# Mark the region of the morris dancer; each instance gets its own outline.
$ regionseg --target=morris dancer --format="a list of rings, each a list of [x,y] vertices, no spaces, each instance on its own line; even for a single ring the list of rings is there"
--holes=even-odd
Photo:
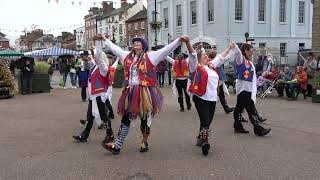
[[[188,65],[189,63],[189,59],[185,59],[185,56],[181,53],[179,54],[178,55],[176,60],[175,60],[168,56],[166,59],[172,64],[173,64],[173,74],[174,80],[173,84],[175,85],[178,92],[178,102],[180,105],[180,111],[182,112],[184,111],[183,94],[184,92],[187,108],[189,111],[191,108],[190,97],[187,91],[188,80],[189,76],[189,69]]]
[[[272,130],[269,128],[265,128],[259,125],[259,119],[257,111],[255,105],[257,88],[256,83],[256,74],[254,66],[249,57],[251,57],[253,53],[253,49],[252,45],[248,44],[243,44],[240,51],[237,45],[234,49],[235,57],[237,72],[237,79],[236,86],[237,102],[236,107],[234,113],[234,133],[249,133],[249,131],[245,130],[241,122],[243,118],[242,115],[242,110],[246,109],[250,120],[254,127],[254,133],[259,136],[263,136],[269,133]]]
[[[218,74],[219,78],[219,82],[218,86],[219,90],[218,91],[218,95],[220,102],[223,107],[224,110],[226,114],[228,114],[234,111],[234,107],[229,107],[225,98],[225,94],[229,95],[228,89],[226,85],[225,86],[225,81],[227,81],[227,79],[226,75],[224,71],[224,64],[219,67],[218,66],[215,70]],[[217,55],[217,49],[216,45],[212,45],[211,50],[208,54],[209,59],[210,61],[214,59]]]
[[[120,47],[114,44],[108,39],[102,35],[98,35],[97,38],[104,40],[106,47],[112,51],[112,53],[119,57],[125,67],[125,77],[124,88],[118,103],[118,113],[122,116],[121,125],[115,143],[102,143],[103,147],[114,154],[119,154],[125,139],[128,133],[131,122],[139,116],[141,120],[141,125],[140,125],[142,136],[143,136],[140,148],[140,152],[148,152],[148,142],[147,142],[150,132],[152,117],[160,111],[162,105],[163,97],[157,85],[157,80],[156,67],[160,61],[164,60],[169,54],[179,46],[184,37],[179,38],[172,42],[172,43],[157,51],[148,52],[148,43],[142,38],[132,38],[133,48],[131,52],[122,50]]]
[[[105,122],[107,126],[106,129],[106,136],[102,143],[107,143],[114,140],[113,132],[111,126],[111,122],[108,118],[106,111],[105,101],[107,98],[105,93],[108,87],[108,80],[107,76],[108,72],[108,67],[105,61],[106,55],[102,51],[102,41],[96,41],[96,55],[95,57],[92,49],[91,52],[96,64],[92,68],[90,74],[88,85],[89,102],[88,106],[87,115],[87,123],[83,132],[79,135],[72,137],[76,140],[80,142],[87,142],[87,138],[89,137],[90,131],[92,127],[94,118],[99,119]]]

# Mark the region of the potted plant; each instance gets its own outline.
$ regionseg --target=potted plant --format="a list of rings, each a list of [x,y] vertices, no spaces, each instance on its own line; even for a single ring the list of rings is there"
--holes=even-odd
[[[0,99],[6,98],[10,98],[14,96],[15,88],[14,77],[13,77],[9,68],[8,65],[4,64],[0,65]]]
[[[45,62],[35,62],[34,69],[34,71],[32,83],[32,91],[35,92],[50,92],[50,81],[48,72],[50,65]]]

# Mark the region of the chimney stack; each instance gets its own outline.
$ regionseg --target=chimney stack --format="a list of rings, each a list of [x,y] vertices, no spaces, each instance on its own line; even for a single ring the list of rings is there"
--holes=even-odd
[[[128,5],[127,0],[121,0],[121,7],[127,5],[127,3]]]
[[[113,6],[113,2],[111,1],[103,1],[102,4],[102,9],[104,14],[113,10],[114,9]]]

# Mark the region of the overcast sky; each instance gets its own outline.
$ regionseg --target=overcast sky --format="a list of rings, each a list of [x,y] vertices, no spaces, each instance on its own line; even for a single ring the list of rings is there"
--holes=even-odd
[[[50,0],[50,4],[47,0],[0,0],[0,9],[1,14],[0,21],[0,31],[6,34],[12,43],[22,32],[15,32],[2,29],[18,30],[22,31],[25,27],[30,30],[31,25],[34,24],[38,25],[38,29],[39,28],[46,30],[63,27],[72,26],[76,25],[78,27],[82,24],[84,24],[84,17],[88,12],[89,8],[93,6],[101,6],[101,0],[59,0],[59,4],[54,0]],[[62,31],[72,31],[76,27],[69,27],[62,30],[58,29],[54,31],[48,32],[57,35]],[[118,5],[120,5],[120,0],[113,0],[114,2],[118,2]],[[129,3],[133,0],[128,0]],[[71,3],[74,2],[74,5]],[[81,2],[81,5],[78,3]]]

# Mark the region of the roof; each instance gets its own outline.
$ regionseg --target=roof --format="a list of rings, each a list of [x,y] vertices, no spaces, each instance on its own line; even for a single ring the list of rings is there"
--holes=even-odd
[[[127,20],[126,22],[130,22],[142,19],[147,19],[147,10],[144,6],[143,8],[144,9],[140,11],[136,14]]]
[[[6,35],[4,33],[0,32],[0,36],[5,37]]]
[[[120,8],[114,9],[111,11],[105,14],[104,15],[99,17],[98,19],[103,19],[107,17],[114,16],[112,15],[120,14],[122,12],[126,11],[130,8],[134,6],[136,3],[131,3],[133,4],[127,4]]]
[[[46,34],[41,37],[35,40],[35,41],[44,42],[55,42],[60,41],[51,34]]]

